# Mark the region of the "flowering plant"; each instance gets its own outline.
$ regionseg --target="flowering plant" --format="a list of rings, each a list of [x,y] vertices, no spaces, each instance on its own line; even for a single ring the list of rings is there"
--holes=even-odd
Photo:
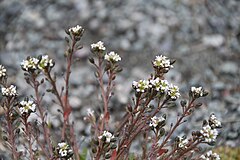
[[[200,107],[202,104],[197,102],[199,98],[207,96],[208,92],[201,87],[191,87],[188,100],[180,100],[181,96],[179,87],[171,83],[165,79],[165,74],[172,68],[175,61],[163,55],[156,56],[152,63],[154,71],[150,76],[140,80],[133,81],[132,88],[135,94],[132,102],[127,105],[125,115],[115,127],[109,124],[113,116],[109,110],[109,104],[113,95],[116,77],[122,70],[119,64],[122,58],[114,51],[106,52],[107,49],[102,41],[90,45],[92,56],[89,61],[95,68],[95,75],[98,82],[98,87],[100,91],[102,102],[100,106],[101,114],[97,117],[94,110],[89,109],[84,120],[90,124],[91,128],[91,139],[89,142],[89,157],[96,160],[103,159],[125,159],[129,158],[131,151],[131,145],[135,142],[139,144],[143,150],[133,156],[142,159],[157,159],[176,160],[189,158],[192,159],[220,159],[218,155],[210,151],[206,153],[200,153],[199,146],[203,144],[214,145],[219,134],[218,128],[221,128],[221,123],[213,113],[208,119],[204,121],[201,129],[192,132],[192,135],[176,136],[174,134],[178,128],[187,122],[187,118],[191,116],[195,108]],[[68,45],[65,55],[66,61],[66,71],[64,75],[65,84],[59,91],[56,75],[53,71],[56,62],[47,55],[41,55],[37,57],[27,57],[20,65],[24,73],[26,83],[30,85],[34,91],[34,95],[21,99],[17,91],[17,87],[13,85],[9,85],[6,68],[0,64],[1,105],[5,111],[4,120],[1,122],[4,135],[4,139],[11,152],[12,159],[17,160],[23,157],[27,157],[32,160],[41,158],[54,160],[61,159],[74,159],[78,160],[82,159],[81,154],[82,149],[79,144],[81,135],[76,134],[74,129],[75,123],[70,121],[69,117],[73,111],[69,103],[70,91],[69,87],[70,81],[71,69],[75,52],[82,48],[79,44],[85,29],[78,25],[66,30],[67,35],[65,39]],[[54,102],[58,104],[61,108],[62,126],[57,130],[52,130],[47,119],[49,109],[45,107],[43,101],[45,93],[41,94],[40,90],[45,87],[45,82],[51,87],[45,90],[55,96]],[[177,103],[180,102],[182,112],[176,118],[176,122],[169,124],[168,121],[169,117],[165,114],[170,107],[171,103]],[[37,116],[37,121],[32,121],[29,117],[33,115]],[[22,144],[25,150],[21,152],[19,149]],[[59,139],[54,139],[54,135],[59,136]],[[102,80],[105,75],[107,80]]]

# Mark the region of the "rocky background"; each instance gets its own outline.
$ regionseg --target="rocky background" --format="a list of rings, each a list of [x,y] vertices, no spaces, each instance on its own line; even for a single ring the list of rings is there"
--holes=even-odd
[[[202,101],[205,105],[196,112],[191,120],[184,129],[187,134],[192,129],[198,129],[201,125],[201,120],[209,116],[213,111],[222,121],[223,127],[218,145],[240,146],[240,41],[240,2],[236,0],[132,0],[45,0],[0,0],[0,63],[6,66],[12,83],[16,83],[20,94],[25,95],[30,94],[28,85],[24,84],[23,73],[20,68],[20,62],[29,55],[38,55],[47,52],[56,62],[55,70],[59,75],[59,84],[63,82],[61,74],[64,70],[64,60],[63,56],[66,45],[64,41],[65,34],[64,29],[74,26],[78,24],[85,28],[85,33],[82,40],[83,48],[80,52],[76,53],[78,60],[74,65],[72,75],[71,98],[70,102],[75,111],[73,115],[78,133],[88,136],[87,125],[82,120],[88,108],[97,109],[99,101],[94,84],[96,84],[90,64],[86,61],[90,53],[90,44],[103,40],[108,50],[118,51],[122,58],[121,64],[124,70],[118,77],[116,90],[111,109],[116,119],[120,117],[119,110],[124,110],[125,106],[130,101],[131,86],[132,80],[146,79],[153,70],[151,66],[151,61],[156,55],[161,54],[176,59],[175,68],[166,75],[166,79],[178,85],[182,92],[182,98],[186,98],[191,85],[200,85],[210,91],[210,95]],[[60,126],[57,110],[59,106],[53,105],[49,106],[51,118],[55,127]],[[169,121],[174,123],[177,107],[169,112]],[[46,96],[45,102],[51,102],[50,97]]]

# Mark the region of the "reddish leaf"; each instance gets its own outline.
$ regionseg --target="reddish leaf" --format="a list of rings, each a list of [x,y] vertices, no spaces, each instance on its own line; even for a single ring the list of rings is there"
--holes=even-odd
[[[163,154],[168,152],[168,149],[159,149],[158,153],[159,153],[160,156]]]
[[[110,118],[110,116],[109,112],[107,112],[104,117],[105,121],[108,122]]]
[[[72,111],[72,109],[69,105],[66,109],[65,107],[64,114],[64,120],[67,120],[69,116]]]
[[[64,105],[63,111],[64,109],[64,114],[63,114],[65,122],[67,120],[69,116],[72,111],[72,107],[70,105],[68,101],[66,104],[67,99],[66,95],[61,98],[62,99],[62,103],[67,105],[65,107]]]

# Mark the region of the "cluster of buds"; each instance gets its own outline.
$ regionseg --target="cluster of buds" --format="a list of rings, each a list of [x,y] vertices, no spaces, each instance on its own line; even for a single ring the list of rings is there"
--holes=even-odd
[[[204,125],[206,126],[203,126],[202,130],[200,130],[200,132],[202,135],[204,139],[204,141],[211,144],[211,143],[215,142],[216,139],[218,135],[218,131],[214,128],[210,128],[212,127],[208,125]]]
[[[169,84],[167,80],[161,80],[158,76],[156,79],[150,80],[150,82],[153,88],[158,92],[164,93],[168,91],[167,90],[169,89]]]
[[[133,81],[132,85],[133,89],[135,89],[137,93],[144,93],[150,90],[151,89],[153,89],[158,92],[162,93],[166,93],[166,94],[171,100],[175,100],[180,97],[179,89],[178,86],[171,84],[169,84],[167,80],[162,80],[159,78],[155,78],[157,79],[149,80],[145,80]]]
[[[120,61],[121,61],[121,57],[116,53],[112,51],[110,52],[109,53],[105,55],[104,59],[110,62],[114,63]]]
[[[190,94],[189,92],[190,97],[194,98],[194,99],[207,96],[208,94],[207,90],[206,92],[202,87],[191,87]]]
[[[99,53],[100,52],[101,53],[106,50],[106,47],[105,47],[103,42],[101,41],[98,42],[93,44],[91,44],[91,51],[94,53]]]
[[[151,122],[150,120],[149,126],[154,129],[155,128],[160,128],[164,126],[165,124],[166,119],[166,115],[164,115],[160,117],[155,116],[151,118]]]
[[[117,147],[116,142],[117,140],[115,136],[110,132],[105,130],[99,137],[98,135],[98,140],[93,140],[93,143],[98,146],[96,146],[95,145],[92,149],[92,152],[95,153],[100,151],[104,153],[103,155],[105,160],[110,158],[112,154],[112,150],[116,149]],[[97,147],[99,148],[97,149],[96,147]]]
[[[152,62],[153,66],[155,70],[156,75],[160,76],[165,73],[166,73],[171,69],[169,68],[173,68],[173,64],[176,62],[174,60],[170,60],[168,57],[161,55],[157,56],[156,56],[154,60]]]
[[[1,90],[3,96],[10,97],[16,97],[18,95],[17,92],[16,86],[12,85],[9,85],[11,86],[4,88],[6,87],[2,87]]]
[[[53,68],[54,64],[55,64],[53,60],[48,57],[48,55],[42,55],[37,58],[33,57],[27,57],[27,59],[22,61],[21,64],[22,69],[25,71],[29,72],[33,72],[37,70],[39,70],[44,71],[44,72],[49,70],[49,69]]]
[[[175,100],[180,97],[179,89],[178,86],[171,84],[170,83],[167,94],[172,100]]]
[[[70,29],[66,30],[66,33],[69,35],[73,35],[75,39],[77,39],[81,38],[84,32],[84,28],[83,30],[82,26],[77,25],[77,26],[69,28]]]
[[[27,97],[26,99],[20,102],[19,104],[19,108],[21,115],[26,116],[24,115],[29,115],[34,112],[36,111],[36,105],[33,101],[29,100],[28,99]]]
[[[209,151],[205,154],[200,156],[200,159],[203,160],[220,160],[220,156],[216,153],[211,152],[213,151]]]
[[[87,110],[87,115],[88,116],[84,117],[84,120],[89,122],[93,124],[95,124],[96,120],[95,113],[94,115],[94,110],[91,110],[89,107]]]
[[[217,118],[213,112],[210,116],[208,121],[210,126],[213,128],[221,128],[221,123]]]
[[[165,129],[163,128],[166,124],[166,115],[164,114],[163,116],[159,117],[155,116],[151,118],[149,125],[149,126],[153,132],[154,132],[157,137],[162,137],[165,133]]]
[[[147,91],[148,88],[151,88],[151,86],[148,80],[140,80],[137,82],[138,81],[133,81],[132,85],[133,87],[136,91],[137,92],[143,93]]]
[[[4,78],[6,78],[7,74],[6,72],[6,68],[2,65],[0,65],[0,80]]]
[[[203,137],[204,141],[211,145],[212,144],[214,144],[218,135],[218,130],[215,128],[219,128],[221,127],[221,123],[216,117],[214,114],[211,114],[208,120],[203,122],[203,127],[201,131],[200,129],[201,136]]]
[[[58,143],[57,147],[57,151],[58,157],[66,159],[68,159],[73,156],[73,151],[67,143],[63,142],[59,143]]]
[[[25,71],[33,71],[37,69],[38,67],[37,68],[39,60],[40,59],[38,59],[34,57],[27,57],[27,59],[22,61],[21,64],[22,69]]]
[[[43,70],[47,70],[50,66],[51,69],[54,65],[54,64],[53,60],[48,57],[48,55],[43,55],[39,57],[39,61],[38,66],[39,69],[45,71]]]
[[[108,131],[104,131],[103,134],[98,137],[98,139],[104,142],[105,143],[109,143],[113,140],[115,139],[114,135]]]
[[[166,68],[164,69],[169,70],[171,68],[173,68],[173,64],[172,66],[170,59],[169,61],[168,57],[161,55],[160,56],[156,56],[154,61],[152,62],[154,67],[159,68]]]
[[[179,148],[183,149],[187,149],[187,144],[188,146],[189,140],[184,136],[180,137],[179,135],[176,139],[177,145]]]

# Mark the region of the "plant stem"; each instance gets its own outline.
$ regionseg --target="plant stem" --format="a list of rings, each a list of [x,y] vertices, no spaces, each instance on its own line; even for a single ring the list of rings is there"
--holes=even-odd
[[[174,126],[170,131],[167,136],[162,143],[159,148],[159,149],[163,149],[162,148],[167,142],[173,133],[176,129],[181,123],[183,119],[184,118],[185,118],[188,111],[191,107],[194,100],[192,100],[189,104],[185,111],[180,118],[179,118]]]
[[[107,98],[108,99],[106,94],[105,92],[103,80],[103,73],[101,65],[102,67],[102,60],[100,56],[98,59],[98,68],[97,66],[98,72],[98,79],[101,91],[103,101],[104,109],[104,114],[103,123],[105,126],[106,127],[108,128],[109,115],[108,114],[108,102]],[[104,128],[104,125],[102,128],[101,126],[101,132]]]
[[[24,117],[23,121],[24,121],[25,130],[27,131],[25,131],[27,138],[28,145],[29,147],[30,159],[33,160],[34,160],[34,157],[33,152],[31,138],[32,140],[31,130],[30,132],[29,128],[30,130],[29,125],[27,121],[27,117]]]
[[[52,145],[50,141],[50,135],[49,131],[50,133],[49,129],[46,125],[44,113],[43,109],[41,105],[41,100],[39,95],[38,86],[39,88],[38,81],[35,79],[37,78],[33,76],[33,82],[36,99],[36,102],[38,110],[39,110],[40,116],[42,123],[41,122],[43,130],[44,140],[47,144],[48,145],[50,157],[51,157],[53,153],[52,152]],[[49,159],[49,155],[47,154],[46,155]],[[45,151],[44,153],[46,153]]]
[[[7,125],[7,130],[9,138],[9,142],[11,147],[12,152],[12,156],[13,160],[18,160],[19,156],[19,154],[18,154],[15,142],[14,130],[12,125],[11,114],[12,114],[11,111],[11,99],[7,98],[6,104],[7,108],[6,115],[5,113],[6,117]]]

